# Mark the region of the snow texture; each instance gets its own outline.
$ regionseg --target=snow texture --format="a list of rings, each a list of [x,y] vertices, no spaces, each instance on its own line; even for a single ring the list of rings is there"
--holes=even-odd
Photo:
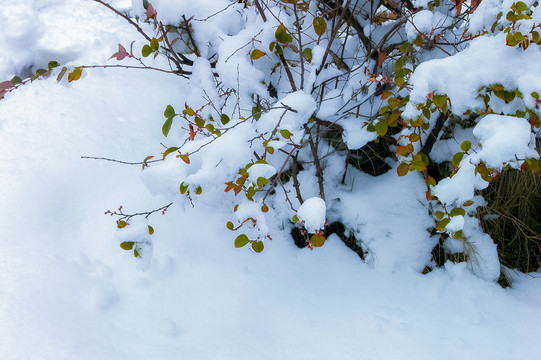
[[[57,84],[53,77],[20,87],[0,101],[0,222],[2,226],[0,261],[0,359],[9,360],[284,359],[517,359],[539,359],[541,291],[540,272],[527,275],[511,272],[514,288],[502,289],[493,281],[499,272],[496,247],[468,215],[463,230],[474,246],[475,263],[448,263],[428,274],[421,274],[437,241],[425,230],[434,225],[423,201],[426,188],[421,175],[412,173],[400,179],[394,170],[376,179],[351,169],[344,185],[325,185],[327,205],[313,192],[299,211],[315,230],[339,213],[367,252],[364,262],[332,234],[323,247],[312,250],[296,248],[289,234],[292,225],[281,220],[293,212],[284,198],[270,203],[281,216],[265,218],[258,203],[241,202],[237,216],[256,216],[262,232],[266,226],[273,236],[261,254],[234,248],[233,242],[238,233],[227,230],[223,224],[231,220],[231,204],[223,201],[224,180],[234,177],[253,151],[240,145],[253,138],[254,128],[244,122],[217,140],[219,151],[207,146],[186,165],[173,156],[144,170],[112,162],[82,159],[83,155],[137,162],[175,143],[174,127],[166,140],[161,133],[163,108],[172,103],[178,112],[189,92],[202,90],[173,75],[125,69],[87,69],[81,81]],[[0,7],[0,80],[31,73],[51,60],[72,64],[105,64],[121,43],[139,51],[145,42],[125,21],[94,2],[79,0],[4,1]],[[475,98],[470,96],[490,71],[514,75],[501,81],[511,85],[515,78],[522,91],[539,83],[538,49],[529,50],[529,55],[491,45],[496,39],[478,38],[464,55],[457,55],[443,65],[429,62],[419,67],[412,99],[422,101],[431,90],[449,91],[454,105]],[[154,1],[157,11],[173,20],[181,12],[204,19],[230,3],[229,9],[200,24],[202,51],[223,51],[226,59],[240,44],[228,44],[229,34],[240,33],[236,1]],[[120,248],[119,241],[147,238],[144,221],[131,221],[127,228],[117,230],[114,217],[103,214],[122,205],[125,212],[158,209],[171,199],[175,200],[164,215],[155,214],[147,220],[153,227],[151,260],[147,262]],[[232,73],[223,83],[236,89],[238,66],[245,91],[267,96],[260,72],[234,55],[227,63],[220,60],[216,66]],[[293,134],[317,109],[307,94],[292,93],[275,102],[277,107],[283,102],[298,112],[287,111],[283,123]],[[490,138],[481,138],[483,150],[508,126],[520,137],[523,151],[528,144],[522,124],[506,118],[489,119],[499,124]],[[192,205],[177,192],[181,180],[193,187],[202,181],[206,197]],[[202,87],[209,80],[208,65],[202,60],[195,68]],[[327,163],[326,175],[337,178],[340,156]],[[457,73],[474,65],[480,76],[463,79]],[[317,186],[312,172],[299,172],[299,181]],[[141,2],[136,0],[132,11],[125,1],[114,1],[128,11],[141,12]],[[506,147],[495,161],[518,151],[513,147]],[[255,16],[247,26],[262,28]],[[518,70],[530,66],[532,70],[522,75]],[[281,117],[284,108],[271,111]],[[167,68],[158,58],[155,65]]]
[[[298,210],[297,214],[300,220],[308,232],[314,233],[324,228],[325,223],[326,219],[326,205],[324,200],[318,197],[313,197],[306,200],[305,201]]]

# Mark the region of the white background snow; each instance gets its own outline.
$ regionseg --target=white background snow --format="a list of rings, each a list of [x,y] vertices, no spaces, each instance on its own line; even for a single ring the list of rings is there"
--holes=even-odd
[[[112,359],[343,359],[540,359],[541,281],[538,274],[514,274],[514,288],[506,289],[470,274],[465,263],[451,264],[422,276],[415,264],[425,263],[416,256],[435,244],[422,228],[430,227],[430,219],[416,198],[425,196],[412,174],[398,180],[394,172],[376,179],[366,175],[352,194],[341,203],[351,216],[345,222],[366,224],[357,231],[373,254],[364,263],[334,235],[316,250],[298,249],[278,221],[269,225],[277,234],[261,254],[233,247],[234,234],[224,228],[230,217],[228,204],[202,204],[193,209],[170,208],[165,215],[154,215],[154,255],[147,271],[137,271],[134,256],[118,247],[115,220],[103,213],[123,205],[127,211],[159,208],[165,200],[151,195],[140,176],[140,167],[80,158],[86,154],[136,162],[161,151],[163,109],[185,90],[174,76],[138,70],[89,69],[81,80],[63,86],[51,78],[23,86],[0,101],[0,360]],[[120,18],[89,0],[0,0],[0,81],[54,59],[75,64],[104,63],[117,49],[118,43],[128,44],[139,35]],[[117,6],[128,6],[125,1],[116,1]]]

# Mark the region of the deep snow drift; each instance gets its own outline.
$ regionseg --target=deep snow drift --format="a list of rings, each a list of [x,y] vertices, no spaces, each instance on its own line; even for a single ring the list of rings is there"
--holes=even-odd
[[[155,233],[152,259],[146,272],[138,270],[136,258],[120,248],[114,219],[103,214],[122,205],[128,212],[160,208],[167,200],[152,196],[140,176],[141,167],[79,158],[90,155],[136,162],[161,151],[162,110],[186,89],[171,75],[135,70],[97,69],[86,71],[83,79],[68,85],[58,83],[52,78],[26,85],[0,100],[0,245],[0,359],[57,359],[414,359],[540,359],[541,281],[537,274],[515,274],[514,288],[506,289],[470,274],[465,264],[451,264],[422,276],[414,265],[425,260],[416,258],[434,242],[424,231],[431,221],[422,205],[414,200],[425,195],[413,173],[399,180],[394,171],[377,178],[358,174],[356,189],[340,205],[350,210],[351,221],[362,219],[366,224],[359,233],[370,246],[371,255],[364,263],[333,234],[322,248],[298,250],[280,222],[267,224],[277,233],[261,254],[233,247],[234,235],[223,226],[230,218],[230,204],[200,203],[193,209],[172,206],[165,214],[151,217]],[[74,64],[105,63],[120,42],[126,44],[139,35],[121,19],[91,1],[61,0],[37,1],[4,2],[0,10],[0,80],[25,69],[16,64],[44,66],[53,58]]]

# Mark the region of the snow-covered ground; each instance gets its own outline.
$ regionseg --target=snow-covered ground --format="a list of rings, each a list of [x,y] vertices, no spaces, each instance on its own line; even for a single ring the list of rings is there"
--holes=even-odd
[[[230,218],[230,204],[202,203],[193,209],[170,208],[165,215],[153,215],[154,253],[148,270],[138,270],[133,255],[119,248],[115,219],[103,214],[122,205],[126,211],[150,210],[166,204],[168,200],[151,196],[140,176],[141,167],[80,158],[88,155],[136,162],[161,150],[163,109],[185,90],[172,75],[136,70],[96,69],[85,71],[83,80],[67,84],[57,84],[54,78],[37,81],[5,96],[0,105],[0,360],[181,359],[492,359],[540,359],[541,274],[514,274],[514,286],[510,290],[472,275],[465,264],[449,264],[425,276],[398,260],[419,253],[410,247],[421,234],[416,232],[427,219],[422,205],[412,206],[411,198],[424,193],[393,173],[376,178],[361,177],[363,192],[354,192],[342,205],[351,209],[351,217],[367,219],[366,234],[372,236],[370,259],[364,263],[334,235],[316,250],[298,249],[280,223],[270,223],[275,235],[261,254],[233,247],[234,235],[223,226]],[[31,65],[43,67],[52,59],[75,64],[105,63],[120,43],[128,44],[139,35],[123,20],[89,0],[0,0],[0,82]]]

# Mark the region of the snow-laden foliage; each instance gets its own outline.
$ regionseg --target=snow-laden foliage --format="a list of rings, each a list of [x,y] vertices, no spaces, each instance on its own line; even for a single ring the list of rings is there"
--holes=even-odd
[[[340,220],[355,235],[361,225],[340,206],[351,191],[359,191],[354,183],[360,171],[376,176],[393,169],[400,177],[414,171],[426,186],[426,199],[420,199],[435,222],[431,232],[450,235],[445,243],[450,252],[458,246],[470,256],[473,272],[487,279],[497,279],[500,272],[496,248],[472,215],[484,200],[475,195],[507,168],[539,171],[539,148],[535,148],[540,126],[539,115],[541,74],[540,31],[541,13],[537,2],[480,1],[417,1],[395,2],[303,0],[204,1],[192,2],[134,0],[128,13],[99,0],[95,0],[129,21],[143,37],[130,44],[121,44],[106,66],[123,66],[178,74],[180,86],[190,90],[163,110],[163,154],[151,154],[142,162],[143,178],[151,191],[178,206],[190,208],[201,203],[229,207],[232,215],[225,228],[236,232],[235,247],[248,246],[260,253],[272,238],[269,223],[281,222],[284,229],[299,228],[303,243],[311,249],[324,245],[327,224]],[[152,253],[152,228],[134,218],[168,210],[170,204],[154,211],[130,215],[116,210],[122,247],[148,262]],[[26,81],[18,77],[0,84],[0,95],[33,80],[54,73],[62,82],[78,80],[90,66],[61,66],[54,61]],[[448,173],[441,170],[445,161],[451,164]]]

